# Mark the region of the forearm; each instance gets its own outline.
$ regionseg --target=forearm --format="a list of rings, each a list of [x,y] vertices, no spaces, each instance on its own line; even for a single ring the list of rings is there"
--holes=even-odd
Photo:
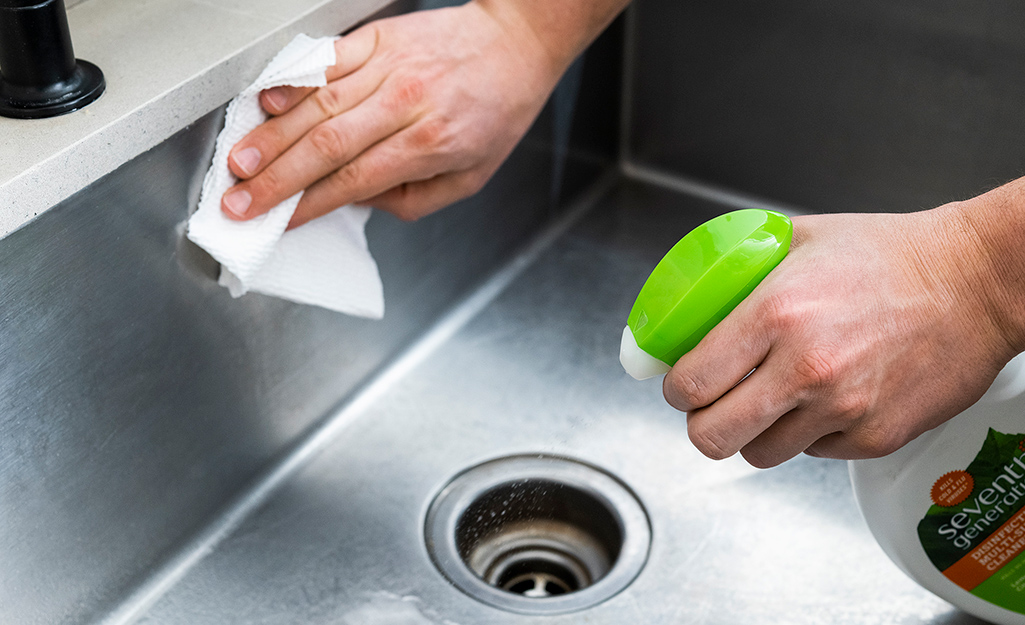
[[[611,22],[628,4],[630,0],[561,0],[554,2],[550,0],[475,0],[473,1],[507,27],[521,32],[526,41],[533,41],[538,44],[550,61],[552,71],[559,76],[566,68]]]

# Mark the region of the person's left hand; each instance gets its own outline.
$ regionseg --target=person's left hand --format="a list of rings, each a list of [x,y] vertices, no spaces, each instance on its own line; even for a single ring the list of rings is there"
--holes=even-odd
[[[289,227],[295,227],[348,203],[368,204],[410,221],[476,192],[497,169],[536,117],[561,74],[563,61],[554,60],[511,3],[468,3],[458,7],[418,12],[372,22],[337,40],[337,64],[327,71],[328,85],[319,89],[275,88],[261,94],[261,105],[274,116],[236,144],[229,155],[229,167],[242,181],[225,194],[221,207],[228,217],[242,221],[260,215],[305,188]]]

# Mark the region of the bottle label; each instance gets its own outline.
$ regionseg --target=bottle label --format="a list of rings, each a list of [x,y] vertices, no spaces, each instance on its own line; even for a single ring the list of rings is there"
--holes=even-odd
[[[951,471],[935,480],[930,493],[933,504],[918,525],[918,535],[924,550],[934,565],[950,580],[973,595],[1014,612],[1025,614],[1025,485],[1025,434],[1006,434],[990,429],[979,453],[965,469]]]

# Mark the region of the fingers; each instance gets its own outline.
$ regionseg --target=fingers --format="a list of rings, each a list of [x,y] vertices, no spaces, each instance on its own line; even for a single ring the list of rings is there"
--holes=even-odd
[[[395,85],[381,87],[362,105],[338,114],[317,125],[255,176],[230,189],[222,200],[222,206],[229,217],[236,219],[248,219],[264,213],[284,200],[348,164],[370,146],[412,124],[422,112],[422,84],[414,80],[407,80]],[[292,124],[282,116],[270,121]],[[317,99],[313,95],[304,102]],[[341,176],[351,176],[351,171]]]
[[[742,447],[740,452],[747,462],[757,468],[769,468],[777,465],[806,451],[825,437],[841,437],[843,432],[837,432],[832,416],[810,407],[794,409],[774,421],[768,428]]]
[[[375,25],[370,24],[336,40],[335,45],[336,63],[326,70],[326,78],[329,84],[362,68],[373,55],[376,50],[379,39],[379,32]],[[307,87],[291,87],[284,86],[268,89],[260,94],[260,102],[265,111],[273,115],[280,115],[290,110],[316,89]]]
[[[488,177],[477,171],[449,171],[451,163],[432,154],[410,157],[417,133],[411,127],[389,141],[376,145],[359,157],[310,187],[304,194],[289,225],[290,230],[346,204],[357,203],[389,212],[404,220],[411,221],[473,194],[482,187]]]
[[[235,175],[245,180],[260,173],[272,162],[300,140],[313,128],[355,108],[373,96],[381,86],[383,78],[372,71],[351,77],[345,81],[337,81],[311,91],[285,114],[273,117],[253,131],[234,146],[229,154],[229,166]],[[270,90],[261,95],[264,99],[272,97],[276,90]]]
[[[259,174],[315,127],[343,113],[350,111],[365,101],[377,91],[381,84],[379,77],[369,73],[354,77],[349,81],[332,83],[325,87],[314,90],[287,114],[271,118],[236,144],[229,154],[229,167],[235,175],[242,179],[247,179]]]
[[[348,75],[363,67],[376,51],[381,36],[377,24],[370,23],[338,39],[335,43],[336,63],[326,70],[326,78],[328,82],[335,81]]]
[[[808,357],[798,357],[784,349],[771,353],[758,369],[711,405],[691,411],[687,416],[689,438],[701,452],[714,459],[723,459],[739,451],[749,463],[758,468],[772,467],[809,449],[829,457],[842,458],[872,457],[891,453],[905,438],[904,433],[895,427],[872,430],[874,422],[863,419],[871,411],[872,399],[865,386],[834,388],[829,382],[813,381],[806,373]]]
[[[412,129],[407,129],[374,146],[310,186],[304,193],[288,227],[297,227],[344,205],[377,196],[408,181],[424,180],[429,179],[443,169],[433,156],[413,153],[408,138]]]
[[[399,185],[379,195],[358,202],[393,214],[403,220],[411,221],[478,192],[487,178],[476,172],[465,171],[445,174],[429,179]]]
[[[280,115],[290,110],[297,104],[307,97],[311,93],[318,89],[315,87],[297,87],[281,86],[265,90],[260,93],[260,103],[262,108],[268,113],[272,115]]]
[[[706,335],[697,346],[680,358],[663,380],[663,393],[668,403],[679,410],[688,412],[711,404],[724,395],[754,369],[760,365],[769,352],[770,336],[762,328],[749,301],[744,301],[729,315]]]
[[[687,415],[688,435],[697,449],[710,458],[723,459],[732,456],[769,428],[783,415],[797,407],[797,399],[778,383],[780,373],[770,360],[712,404],[704,408],[692,409]]]
[[[804,451],[821,438],[845,429],[864,414],[867,404],[856,391],[834,392],[843,364],[835,347],[804,343],[802,321],[807,316],[787,313],[786,297],[780,294],[780,285],[769,278],[721,322],[692,350],[679,360],[664,380],[663,389],[667,401],[677,409],[687,412],[688,434],[696,448],[711,459],[722,459],[741,452],[752,465],[762,467],[773,466]],[[771,290],[775,290],[774,296],[762,297]]]
[[[847,460],[882,457],[896,451],[906,442],[914,438],[920,432],[914,431],[905,431],[901,425],[900,415],[890,414],[895,419],[885,422],[876,421],[869,424],[860,424],[846,432],[835,432],[826,434],[813,442],[805,449],[805,453],[813,456]]]
[[[377,28],[363,28],[335,42],[336,64],[327,70],[328,85],[320,88],[275,87],[260,93],[260,105],[269,113],[276,116],[250,133],[234,146],[229,155],[229,167],[236,176],[245,179],[260,173],[270,163],[294,144],[313,127],[360,104],[380,87],[383,77],[377,71],[355,73],[366,64],[377,45]]]

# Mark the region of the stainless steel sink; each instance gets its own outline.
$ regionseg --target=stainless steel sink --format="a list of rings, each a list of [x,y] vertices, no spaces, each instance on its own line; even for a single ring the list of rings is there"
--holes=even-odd
[[[478,291],[456,307],[364,392],[332,417],[322,435],[308,442],[273,480],[273,492],[255,492],[243,518],[229,516],[198,550],[211,552],[186,571],[169,571],[175,582],[144,614],[143,623],[529,623],[540,617],[498,609],[457,588],[435,568],[425,543],[424,525],[430,503],[452,478],[469,468],[494,459],[527,455],[572,458],[610,473],[635,493],[650,519],[651,542],[646,564],[631,584],[608,600],[583,610],[543,617],[549,623],[894,623],[967,624],[976,622],[915,586],[890,563],[869,537],[852,499],[844,463],[802,457],[771,471],[757,471],[738,459],[716,463],[703,458],[688,444],[683,417],[663,403],[658,381],[638,383],[623,374],[617,361],[618,334],[636,289],[659,257],[686,229],[729,207],[625,180],[615,180],[546,232]]]
[[[216,283],[214,262],[182,238],[182,225],[194,204],[221,118],[217,111],[0,240],[0,623],[217,624],[467,625],[536,623],[970,625],[978,623],[907,580],[873,542],[853,502],[845,463],[801,457],[769,471],[756,471],[738,458],[713,463],[694,451],[687,438],[683,416],[664,404],[658,379],[638,383],[624,374],[617,360],[620,333],[633,298],[659,257],[689,229],[712,216],[751,203],[745,197],[682,181],[652,164],[583,158],[561,145],[572,110],[556,102],[481,195],[412,225],[378,213],[368,223],[369,244],[381,267],[388,307],[384,321],[367,321],[252,294],[235,301]],[[615,126],[615,114],[577,109],[575,120],[590,128]],[[605,132],[587,147],[607,152],[615,147]]]
[[[663,403],[658,380],[637,383],[623,373],[617,359],[618,336],[634,294],[659,256],[692,226],[732,206],[625,179],[612,171],[593,179],[569,209],[550,217],[543,173],[550,164],[527,144],[482,199],[411,226],[377,215],[368,234],[382,267],[390,311],[382,323],[360,320],[257,296],[233,300],[213,282],[211,261],[182,241],[179,227],[192,200],[205,161],[218,118],[213,115],[0,242],[0,287],[4,303],[0,365],[0,616],[9,623],[527,623],[542,618],[522,609],[503,609],[454,585],[432,560],[424,527],[429,507],[448,482],[471,467],[509,456],[563,457],[593,468],[626,487],[643,509],[651,536],[637,570],[605,600],[543,617],[549,623],[973,623],[907,580],[874,545],[853,503],[843,463],[802,457],[772,471],[756,471],[737,459],[712,463],[688,443],[683,417]],[[542,463],[538,479],[553,479]]]
[[[441,314],[503,262],[521,241],[549,217],[552,161],[542,124],[486,193],[446,214],[408,226],[382,213],[369,222],[369,235],[384,279],[388,309],[385,321],[373,322],[259,296],[233,300],[215,281],[217,264],[183,238],[183,225],[195,201],[223,114],[214,112],[158,147],[127,164],[0,241],[0,623],[93,623],[115,612],[140,583],[176,559],[182,548],[248,489],[260,484],[267,467],[307,439],[329,413],[431,326]]]
[[[556,457],[590,467],[627,490],[641,508],[651,538],[624,586],[591,606],[568,603],[544,620],[553,623],[972,623],[904,578],[872,542],[854,506],[843,463],[801,458],[772,471],[756,471],[737,459],[712,463],[690,447],[683,417],[663,403],[658,380],[637,383],[623,373],[616,359],[619,333],[632,299],[653,263],[688,229],[730,206],[622,178],[612,170],[594,178],[568,210],[549,216],[547,162],[528,142],[483,198],[410,226],[376,215],[369,236],[382,267],[390,311],[382,323],[360,320],[257,296],[234,301],[213,282],[211,261],[182,241],[177,225],[184,219],[219,119],[213,115],[0,242],[0,286],[4,304],[0,366],[0,554],[0,615],[10,623],[536,623],[538,610],[494,606],[438,570],[428,548],[427,512],[446,484],[471,467],[506,457],[540,457],[536,478],[562,488],[543,460]],[[571,581],[562,591],[585,593],[597,580]],[[598,519],[591,533],[621,531]],[[549,506],[580,507],[555,495]]]

